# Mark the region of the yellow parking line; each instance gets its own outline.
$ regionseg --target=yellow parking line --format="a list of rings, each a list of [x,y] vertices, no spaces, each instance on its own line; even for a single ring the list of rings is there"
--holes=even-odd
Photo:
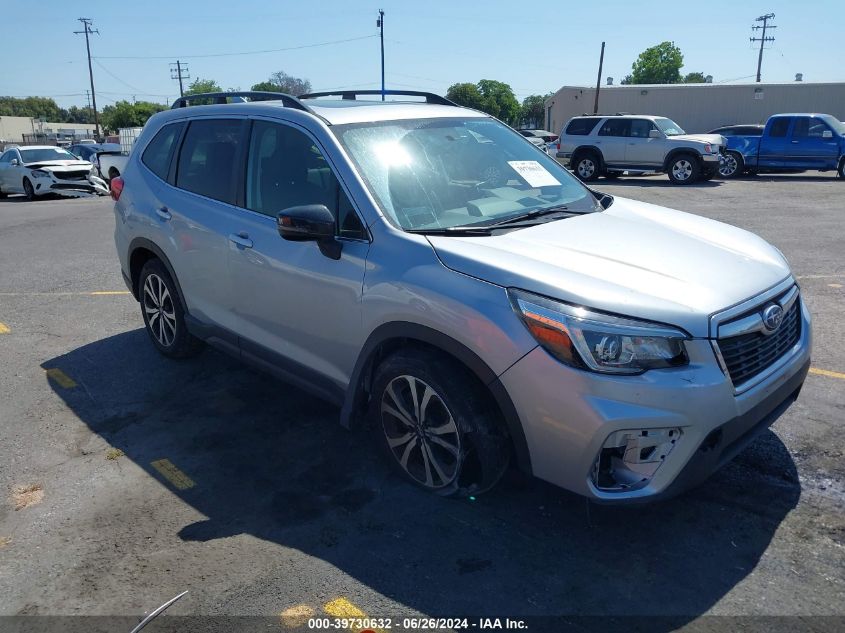
[[[324,611],[330,615],[340,618],[363,618],[367,617],[365,613],[343,596],[329,602],[324,605]]]
[[[809,369],[809,373],[812,374],[845,380],[845,373],[842,373],[823,369],[812,367]]]
[[[192,488],[196,485],[192,479],[167,459],[160,459],[151,462],[151,466],[156,470],[178,490],[184,490]]]
[[[7,325],[1,322],[0,323],[0,334],[9,334],[11,330],[10,329]]]
[[[45,370],[46,376],[63,388],[70,389],[77,387],[77,383],[59,368],[50,368]]]

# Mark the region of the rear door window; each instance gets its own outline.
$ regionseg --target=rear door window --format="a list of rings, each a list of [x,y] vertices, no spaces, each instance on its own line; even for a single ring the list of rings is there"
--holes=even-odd
[[[608,119],[601,127],[598,133],[599,136],[608,136],[623,137],[628,136],[630,125],[630,119]]]
[[[790,123],[790,118],[786,117],[778,118],[773,121],[770,127],[769,136],[772,137],[779,138],[786,137]]]
[[[183,127],[183,123],[175,123],[163,127],[150,142],[145,149],[142,155],[141,160],[149,169],[159,177],[166,180],[168,175],[174,150],[181,131]]]
[[[186,133],[179,156],[176,180],[177,187],[217,200],[233,204],[235,195],[235,162],[240,147],[243,121],[239,119],[192,120]]]

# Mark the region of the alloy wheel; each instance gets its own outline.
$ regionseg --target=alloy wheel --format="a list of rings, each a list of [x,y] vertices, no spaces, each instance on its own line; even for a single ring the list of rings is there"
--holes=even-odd
[[[172,299],[166,284],[158,275],[151,273],[146,278],[144,284],[143,305],[150,331],[161,346],[168,347],[173,343],[176,333],[176,317]]]
[[[724,177],[730,177],[735,174],[738,168],[738,163],[736,157],[729,153],[720,161],[719,174]]]
[[[590,178],[594,173],[596,168],[594,161],[588,158],[585,158],[580,161],[577,168],[578,174],[581,178],[586,179]]]
[[[693,167],[690,161],[684,159],[680,159],[674,163],[672,169],[675,179],[679,181],[685,181],[689,179],[693,172]]]
[[[390,381],[383,392],[380,407],[382,427],[388,447],[401,468],[418,483],[430,489],[442,488],[452,483],[458,475],[461,462],[461,438],[455,421],[445,402],[433,388],[421,379],[408,375],[401,375]]]

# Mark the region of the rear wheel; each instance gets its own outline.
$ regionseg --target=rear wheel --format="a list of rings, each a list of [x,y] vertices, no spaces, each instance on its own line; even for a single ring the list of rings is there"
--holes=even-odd
[[[407,479],[424,489],[444,495],[465,496],[479,494],[495,485],[507,468],[510,451],[509,441],[502,428],[499,414],[488,392],[456,361],[431,351],[413,349],[394,353],[380,364],[374,377],[371,404],[371,415],[378,441],[394,467]]]
[[[695,183],[698,179],[701,171],[698,159],[691,154],[684,153],[673,157],[670,161],[668,171],[668,177],[673,184],[683,185]]]
[[[583,181],[588,182],[596,180],[599,176],[600,170],[600,165],[598,156],[593,152],[585,152],[577,155],[573,161],[574,171],[577,177]]]
[[[25,196],[28,201],[32,201],[35,197],[35,192],[32,184],[28,178],[24,178],[23,183],[23,187]]]
[[[742,174],[744,167],[744,162],[741,155],[736,152],[728,151],[720,163],[719,170],[719,175],[723,178],[727,179],[734,178]]]
[[[143,319],[148,333],[154,345],[160,353],[171,358],[185,358],[197,354],[203,348],[203,343],[188,332],[185,322],[185,312],[174,283],[167,270],[159,259],[151,259],[144,265],[139,278],[139,293]]]

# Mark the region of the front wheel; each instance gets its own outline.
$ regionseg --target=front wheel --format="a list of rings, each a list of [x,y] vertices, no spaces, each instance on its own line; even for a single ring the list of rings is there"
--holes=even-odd
[[[671,159],[668,171],[668,177],[673,184],[682,185],[691,184],[697,181],[701,171],[698,159],[690,154],[681,154]]]
[[[157,259],[151,259],[144,265],[139,278],[139,293],[143,319],[148,333],[154,345],[162,355],[172,358],[186,358],[194,355],[202,350],[202,342],[188,332],[185,322],[185,311],[178,294],[174,282],[162,262]]]
[[[35,197],[35,192],[32,184],[28,178],[23,179],[23,187],[25,196],[28,201],[32,201]]]
[[[733,152],[727,152],[720,163],[719,170],[719,175],[723,178],[727,179],[734,178],[742,174],[744,167],[744,162],[740,154]]]
[[[427,490],[443,495],[469,496],[481,493],[495,485],[506,470],[510,453],[509,442],[499,420],[499,414],[488,392],[456,361],[427,350],[409,350],[396,352],[381,363],[376,372],[372,390],[371,413],[377,438],[392,464],[406,479]]]

